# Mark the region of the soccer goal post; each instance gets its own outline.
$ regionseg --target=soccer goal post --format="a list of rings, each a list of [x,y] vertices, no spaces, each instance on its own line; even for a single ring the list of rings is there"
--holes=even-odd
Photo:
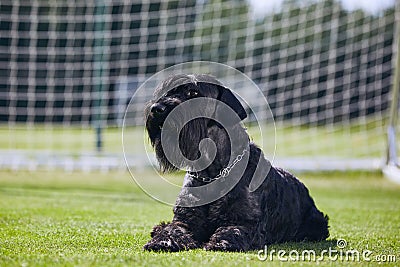
[[[383,167],[383,172],[385,176],[394,181],[400,183],[400,168],[398,154],[399,146],[398,144],[399,140],[397,136],[400,129],[398,119],[399,108],[400,86],[400,23],[400,19],[399,14],[400,8],[399,3],[396,7],[396,42],[397,48],[395,53],[396,57],[394,68],[393,86],[392,93],[392,97],[390,111],[390,115],[388,123],[387,132],[387,144],[386,163]]]

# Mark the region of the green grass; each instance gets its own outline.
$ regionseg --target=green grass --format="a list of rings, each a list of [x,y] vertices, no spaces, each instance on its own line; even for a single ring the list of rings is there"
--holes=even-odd
[[[170,266],[282,266],[275,256],[274,262],[257,260],[257,252],[241,253],[223,253],[198,250],[175,253],[152,253],[143,251],[142,247],[150,238],[149,233],[153,225],[162,220],[172,219],[171,207],[157,202],[146,195],[136,186],[127,173],[121,172],[100,173],[30,172],[14,172],[1,170],[0,175],[0,266]],[[331,236],[328,242],[279,244],[268,248],[288,251],[292,249],[299,251],[314,249],[318,252],[331,246],[335,249],[336,239],[346,239],[349,248],[362,251],[367,248],[372,251],[372,257],[379,255],[394,255],[397,262],[389,264],[395,266],[400,264],[400,186],[387,181],[378,173],[334,173],[308,174],[304,173],[298,175],[308,187],[319,208],[330,216]],[[362,266],[360,262],[332,261],[326,258],[320,265]],[[292,261],[292,265],[312,265],[316,263]],[[151,171],[144,171],[139,174],[145,177],[155,176]],[[371,262],[370,266],[375,266],[378,262]]]
[[[63,127],[59,125],[39,126],[24,125],[9,126],[0,126],[0,149],[22,149],[28,151],[43,151],[47,150],[67,153],[92,152],[96,150],[96,140],[95,129],[88,127],[83,127],[69,126]],[[121,153],[122,142],[121,133],[121,129],[117,128],[106,128],[103,132],[104,151]],[[143,128],[134,132],[139,136],[143,136]]]
[[[276,155],[280,157],[294,157],[298,156],[317,157],[324,156],[342,158],[375,157],[380,157],[384,155],[386,135],[385,122],[380,118],[372,119],[368,121],[351,123],[351,125],[342,124],[322,126],[296,126],[281,124],[277,125],[276,132],[273,124],[262,125],[262,131],[252,125],[247,128],[251,137],[257,144],[262,145],[269,158],[273,157],[276,147]],[[11,126],[0,125],[0,149],[21,149],[32,152],[49,151],[60,153],[78,154],[82,152],[96,152],[95,130],[89,127],[80,127],[53,125],[46,126],[42,125],[17,125]],[[145,148],[150,149],[143,127],[130,127],[125,130],[127,152],[142,154]],[[122,129],[109,127],[103,130],[103,151],[107,153],[122,153]]]

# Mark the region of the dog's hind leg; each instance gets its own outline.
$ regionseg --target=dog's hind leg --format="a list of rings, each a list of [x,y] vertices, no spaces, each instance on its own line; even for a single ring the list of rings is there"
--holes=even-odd
[[[329,237],[329,229],[328,222],[329,218],[321,212],[313,205],[305,216],[303,221],[296,236],[296,241],[320,241],[324,240]]]

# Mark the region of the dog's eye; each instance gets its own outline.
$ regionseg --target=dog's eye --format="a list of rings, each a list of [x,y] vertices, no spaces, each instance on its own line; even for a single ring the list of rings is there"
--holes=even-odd
[[[192,90],[190,90],[186,92],[187,97],[194,97],[198,95],[199,94],[198,91]]]

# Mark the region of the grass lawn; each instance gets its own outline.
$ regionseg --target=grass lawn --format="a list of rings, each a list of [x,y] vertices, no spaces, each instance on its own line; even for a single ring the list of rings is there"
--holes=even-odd
[[[315,157],[324,156],[342,158],[375,157],[381,157],[385,152],[386,129],[384,121],[380,118],[366,122],[354,123],[350,125],[344,124],[321,126],[294,126],[278,124],[275,129],[273,124],[262,125],[262,129],[251,125],[247,125],[250,136],[259,146],[263,144],[264,152],[268,152],[267,156],[271,158],[276,148],[276,155],[283,157],[296,157],[300,156]],[[93,128],[85,127],[54,125],[37,125],[17,124],[12,126],[8,125],[0,125],[0,150],[23,150],[33,153],[50,151],[78,155],[84,152],[95,152],[96,136]],[[124,130],[127,152],[145,153],[144,148],[150,149],[149,143],[143,127],[131,127]],[[102,134],[103,142],[103,151],[107,153],[122,153],[122,128],[109,127],[104,129]]]
[[[241,253],[223,253],[198,250],[175,253],[151,253],[142,251],[142,247],[149,238],[151,227],[160,221],[172,218],[171,207],[157,202],[142,192],[126,172],[94,173],[68,173],[55,171],[39,172],[15,172],[0,170],[0,266],[78,266],[254,266],[282,266],[276,255],[273,260],[260,261],[257,257],[257,252]],[[309,188],[319,208],[330,216],[331,236],[327,242],[314,243],[278,244],[267,249],[303,252],[312,249],[318,253],[330,247],[337,249],[335,240],[342,239],[348,241],[344,251],[355,249],[361,252],[367,249],[371,251],[369,258],[374,261],[379,257],[391,255],[392,266],[400,265],[400,186],[387,181],[378,173],[334,173],[297,174]],[[361,266],[359,262],[340,260],[333,262],[326,256],[320,265],[354,265]],[[292,265],[315,265],[315,262],[301,261],[297,262],[291,261]],[[153,176],[152,170],[142,171],[144,176]],[[370,262],[370,266],[375,266],[378,262]]]

